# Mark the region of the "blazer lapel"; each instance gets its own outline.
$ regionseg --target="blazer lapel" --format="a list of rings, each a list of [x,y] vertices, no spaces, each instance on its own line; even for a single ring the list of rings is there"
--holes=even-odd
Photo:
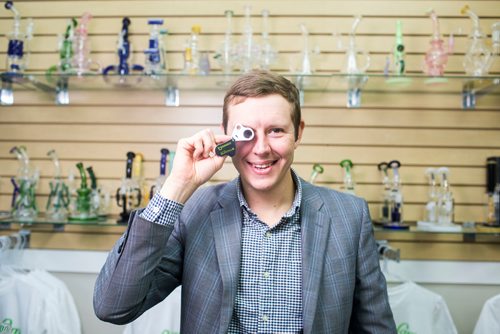
[[[220,327],[220,332],[224,334],[229,325],[232,315],[239,276],[241,253],[241,226],[242,220],[241,209],[237,199],[235,182],[230,182],[222,194],[219,202],[222,208],[211,213],[211,219],[219,268],[221,276],[223,289],[222,304]]]
[[[303,196],[301,208],[302,244],[302,249],[303,299],[303,309],[304,333],[311,333],[313,328],[322,273],[330,224],[328,216],[319,211],[323,205],[323,202],[317,191],[313,191],[311,185],[303,182]]]

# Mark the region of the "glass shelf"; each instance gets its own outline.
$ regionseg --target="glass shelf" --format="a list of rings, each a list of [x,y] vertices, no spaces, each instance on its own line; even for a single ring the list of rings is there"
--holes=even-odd
[[[474,109],[478,98],[485,95],[493,96],[492,102],[485,102],[497,108],[500,100],[500,76],[496,75],[477,77],[459,75],[436,77],[414,74],[399,76],[379,74],[370,74],[350,75],[341,73],[304,75],[285,73],[279,73],[292,81],[300,90],[302,97],[308,92],[334,92],[347,93],[347,106],[351,108],[361,107],[362,91],[377,94],[450,94],[462,99],[462,105],[464,109]],[[191,75],[172,72],[159,75],[130,74],[126,76],[93,74],[78,75],[74,74],[50,75],[43,73],[11,74],[7,73],[1,73],[2,82],[1,103],[5,105],[13,104],[14,90],[24,90],[41,91],[56,95],[56,104],[66,104],[70,103],[69,95],[71,91],[157,90],[164,91],[166,95],[165,103],[169,106],[179,106],[179,91],[223,91],[241,74],[237,73],[231,74],[213,73],[209,75]]]

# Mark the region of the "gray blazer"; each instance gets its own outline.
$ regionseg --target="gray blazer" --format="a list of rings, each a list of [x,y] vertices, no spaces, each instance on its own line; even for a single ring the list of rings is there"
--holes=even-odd
[[[181,333],[225,333],[231,320],[237,288],[240,263],[242,214],[237,197],[237,179],[229,183],[201,188],[189,199],[174,227],[168,227],[146,221],[140,217],[137,211],[132,214],[127,230],[113,248],[97,279],[94,294],[94,307],[96,315],[102,320],[118,324],[130,323],[148,309],[161,301],[178,286],[182,284]],[[301,209],[303,277],[303,310],[304,334],[382,333],[397,333],[388,301],[385,279],[380,271],[377,250],[367,204],[363,199],[325,188],[315,186],[302,180],[303,189]]]

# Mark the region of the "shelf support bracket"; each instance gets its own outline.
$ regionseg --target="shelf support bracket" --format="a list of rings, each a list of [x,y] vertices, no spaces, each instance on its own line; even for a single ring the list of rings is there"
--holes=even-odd
[[[59,105],[68,105],[69,103],[69,97],[68,82],[68,78],[64,76],[62,76],[58,81],[56,87],[56,104]]]
[[[165,101],[165,105],[168,106],[176,106],[176,107],[180,105],[179,96],[179,91],[178,87],[174,86],[168,86],[165,93],[166,94]]]
[[[7,78],[2,77],[2,85],[0,93],[0,104],[3,105],[12,105],[14,101],[14,96],[12,86],[12,81]]]
[[[367,81],[369,76],[361,75],[357,75],[355,76],[350,76],[346,78],[348,83],[347,96],[347,108],[359,108],[361,105],[361,97],[362,89]]]
[[[462,108],[468,110],[474,109],[476,105],[476,93],[474,87],[474,82],[472,81],[467,81],[463,84],[462,89]]]

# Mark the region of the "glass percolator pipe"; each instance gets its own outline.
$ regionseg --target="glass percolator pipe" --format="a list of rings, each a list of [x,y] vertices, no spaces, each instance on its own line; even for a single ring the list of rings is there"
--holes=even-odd
[[[393,173],[393,179],[390,194],[390,213],[391,223],[399,224],[403,222],[403,197],[401,189],[401,183],[399,171],[401,164],[398,160],[393,160],[388,163],[389,168],[391,168]]]
[[[354,187],[354,183],[351,172],[352,170],[353,165],[352,161],[348,159],[345,159],[341,161],[339,165],[343,168],[344,172],[343,185],[345,193],[346,192],[354,195],[355,194]]]
[[[269,31],[269,11],[265,8],[262,12],[262,37],[261,56],[260,67],[265,70],[269,70],[271,65],[273,64],[276,58],[276,52],[273,48],[270,42]]]
[[[437,173],[440,178],[440,190],[438,202],[438,224],[450,224],[453,222],[454,208],[454,204],[453,195],[450,189],[449,180],[449,169],[446,167],[438,168]]]
[[[491,58],[492,54],[490,49],[487,46],[485,42],[485,36],[483,33],[479,24],[479,17],[470,9],[468,5],[465,5],[461,10],[461,14],[469,16],[472,22],[472,30],[469,36],[469,45],[464,57],[463,64],[466,74],[472,76],[480,76],[487,75],[491,64]]]
[[[319,174],[321,174],[324,172],[324,168],[319,163],[315,163],[312,168],[312,172],[309,181],[311,184],[315,184],[315,182]]]
[[[394,48],[394,59],[395,73],[398,75],[404,75],[406,70],[405,55],[405,48],[403,40],[402,24],[401,20],[397,20],[396,25],[396,40]]]
[[[438,190],[436,176],[436,168],[426,168],[425,174],[428,178],[428,200],[425,207],[426,211],[426,218],[425,218],[427,222],[436,223],[437,221],[437,216],[438,194]]]
[[[382,202],[380,212],[380,219],[382,223],[388,223],[390,220],[389,210],[390,198],[390,185],[388,171],[388,165],[386,162],[382,162],[377,165],[378,170],[381,172],[383,189],[382,190]]]

